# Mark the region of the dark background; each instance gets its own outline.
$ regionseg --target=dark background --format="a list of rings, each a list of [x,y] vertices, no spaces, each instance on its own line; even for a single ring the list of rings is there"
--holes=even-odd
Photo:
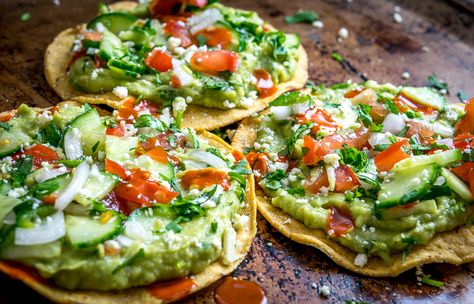
[[[407,82],[417,85],[425,85],[427,75],[434,73],[449,84],[450,94],[447,99],[457,102],[456,93],[461,90],[474,97],[474,0],[383,1],[379,0],[328,1],[302,0],[281,1],[273,0],[222,0],[226,4],[241,8],[255,10],[275,26],[289,32],[298,32],[309,55],[310,79],[329,85],[349,79],[360,81],[365,77],[379,81],[400,84]],[[291,242],[272,228],[263,218],[259,216],[258,233],[248,257],[234,273],[236,277],[257,281],[265,290],[270,303],[339,303],[349,300],[390,303],[474,303],[474,264],[468,264],[457,267],[448,265],[431,265],[423,267],[424,272],[446,283],[442,289],[417,285],[414,270],[392,279],[373,279],[357,275],[339,267],[318,250]],[[61,30],[90,19],[96,12],[97,0],[68,1],[62,0],[58,6],[51,1],[24,1],[0,0],[0,112],[15,108],[22,103],[39,106],[49,106],[60,100],[48,86],[43,75],[43,54],[46,47]],[[0,303],[47,303],[49,302],[19,283],[0,274]],[[304,24],[285,25],[284,16],[295,13],[299,8],[317,11],[325,27],[320,29]],[[214,287],[210,287],[187,300],[187,303],[211,303]],[[400,6],[403,21],[400,25],[392,20],[395,5]],[[332,291],[328,298],[323,298],[318,295],[319,286],[328,285]],[[337,33],[342,26],[349,30],[349,37],[337,43]],[[343,63],[335,62],[330,56],[335,50],[346,59]],[[20,21],[20,16],[27,12],[31,14],[31,19],[25,22]],[[402,72],[409,72],[411,76],[407,81],[401,78]],[[422,50],[423,45],[429,47],[428,53]]]

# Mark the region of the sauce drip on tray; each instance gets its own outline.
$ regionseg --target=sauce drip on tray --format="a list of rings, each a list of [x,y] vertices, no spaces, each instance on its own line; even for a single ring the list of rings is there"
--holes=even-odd
[[[184,297],[190,293],[192,289],[196,287],[196,283],[192,279],[185,277],[186,278],[181,278],[174,280],[166,282],[160,282],[154,283],[148,286],[148,290],[153,296],[166,302],[171,301],[175,301],[180,299]]]
[[[231,277],[224,279],[222,283],[216,288],[214,293],[214,297],[216,304],[235,304],[239,303],[252,304],[267,304],[268,302],[264,291],[257,283],[245,280],[235,279]]]

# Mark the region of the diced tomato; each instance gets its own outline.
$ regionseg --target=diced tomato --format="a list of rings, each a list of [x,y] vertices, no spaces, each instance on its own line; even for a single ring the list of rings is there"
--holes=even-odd
[[[303,124],[309,121],[314,122],[316,125],[312,128],[311,132],[314,134],[318,132],[321,126],[332,128],[338,128],[337,124],[333,120],[330,114],[323,110],[314,108],[308,110],[302,114],[297,114],[295,117],[298,123]]]
[[[358,187],[360,184],[357,177],[353,171],[350,166],[345,165],[341,165],[335,169],[336,181],[335,187],[334,191],[337,192],[342,193],[349,190],[352,190]]]
[[[81,49],[81,50],[77,52],[74,52],[71,59],[68,64],[68,68],[74,64],[77,60],[85,56],[86,52],[86,50],[82,48]]]
[[[273,95],[277,90],[276,86],[275,86],[271,76],[266,70],[262,69],[256,69],[253,73],[254,77],[258,80],[256,84],[258,93],[260,98],[264,98]]]
[[[361,87],[359,88],[357,88],[349,91],[344,94],[344,97],[350,99],[356,96],[360,93],[366,89]]]
[[[187,170],[181,178],[181,182],[184,188],[188,189],[193,186],[197,187],[198,189],[202,189],[217,184],[222,186],[224,190],[230,189],[230,176],[226,172],[218,170],[214,168],[203,168],[205,169],[191,170]]]
[[[153,16],[158,17],[162,17],[168,15],[172,15],[182,2],[181,0],[152,0],[149,5],[149,9]]]
[[[319,143],[310,136],[309,135],[305,135],[303,139],[303,148],[307,148],[307,153],[303,156],[303,160],[304,164],[308,165],[312,165],[315,164],[321,160],[324,155],[322,155],[318,152],[319,144]]]
[[[145,60],[145,64],[151,68],[156,70],[157,71],[162,72],[166,72],[172,69],[173,68],[171,55],[165,52],[155,48],[152,52],[148,54]]]
[[[101,41],[102,37],[102,34],[100,32],[90,31],[83,31],[82,34],[84,39],[94,41]]]
[[[121,165],[116,162],[109,159],[105,159],[105,170],[108,172],[116,175],[123,180],[127,179],[126,171]]]
[[[192,5],[197,7],[201,8],[207,5],[208,1],[206,0],[184,0],[183,2],[186,4]]]
[[[238,64],[238,55],[233,52],[225,50],[210,50],[208,51],[203,51],[194,53],[190,61],[191,67],[195,70],[200,72],[214,75],[220,72],[227,72],[225,71],[235,72],[237,68]]]
[[[146,152],[146,155],[150,156],[152,159],[157,161],[161,163],[167,163],[169,162],[168,158],[168,154],[164,149],[164,148],[157,146]]]
[[[410,110],[414,110],[426,114],[432,114],[437,111],[431,107],[427,107],[419,104],[415,101],[407,96],[400,93],[400,94],[396,95],[393,101],[395,105],[400,112],[404,113]]]
[[[232,38],[230,31],[224,28],[216,27],[211,27],[200,31],[195,34],[195,37],[201,36],[205,37],[206,41],[205,44],[210,47],[216,47],[220,46],[222,49],[226,49],[231,44]],[[195,38],[195,44],[197,44],[197,38]]]
[[[169,203],[173,198],[177,197],[178,193],[170,190],[152,179],[149,173],[140,169],[132,169],[131,174],[128,180],[117,185],[114,190],[117,196],[118,197],[130,202],[145,206],[150,206],[155,202],[165,204]]]
[[[474,98],[470,98],[465,105],[465,115],[461,120],[461,121],[457,123],[455,128],[456,132],[456,134],[474,134]]]
[[[180,79],[174,74],[171,77],[171,84],[173,88],[180,88],[182,86],[181,83]]]
[[[108,127],[106,130],[106,134],[109,135],[117,136],[122,137],[124,136],[125,132],[124,126],[120,124],[116,124],[116,126],[114,127]]]
[[[234,150],[233,149],[232,154],[235,160],[235,163],[237,163],[244,158],[244,155],[240,152],[236,150]]]
[[[453,141],[453,146],[458,149],[463,150],[471,148],[474,148],[474,135],[462,134],[457,136],[456,136]]]
[[[47,204],[54,205],[58,196],[56,195],[58,194],[50,194],[42,198],[43,203]]]
[[[12,114],[9,113],[5,114],[1,114],[0,117],[0,122],[6,122],[13,118],[15,116]]]
[[[354,222],[350,212],[341,210],[336,207],[331,207],[330,212],[327,218],[326,229],[331,236],[338,237],[345,235],[349,232],[354,229]]]
[[[138,148],[137,154],[143,154],[157,146],[161,147],[168,151],[174,147],[178,147],[183,148],[186,142],[186,138],[184,136],[172,134],[171,131],[167,131],[159,134],[157,136],[150,138],[145,142],[141,142]],[[171,136],[174,136],[174,144],[172,145],[169,140]]]
[[[474,162],[467,162],[452,169],[451,170],[451,171],[465,182],[468,183],[470,183],[470,175],[473,175],[474,173],[473,169],[474,171]]]
[[[304,183],[303,186],[307,192],[315,194],[320,192],[321,187],[327,187],[329,186],[329,182],[328,177],[326,170],[324,170],[324,172],[314,180]]]
[[[411,156],[404,150],[410,148],[409,144],[408,139],[403,139],[398,142],[393,144],[388,148],[380,153],[374,158],[374,162],[379,172],[387,172],[391,170],[394,165],[400,161]]]
[[[15,153],[12,157],[13,161],[19,159],[22,155],[26,155],[31,156],[34,167],[41,167],[43,162],[46,162],[50,164],[55,162],[59,160],[59,156],[55,150],[47,146],[41,144],[37,144],[23,151]]]
[[[245,156],[249,164],[252,169],[256,174],[256,176],[255,176],[257,180],[261,179],[264,175],[268,173],[269,161],[267,153],[250,152]]]
[[[246,154],[245,157],[251,168],[254,166],[258,158],[259,154],[260,153],[256,152],[253,151]]]
[[[169,20],[165,25],[163,29],[164,29],[165,33],[173,37],[178,38],[181,40],[181,46],[186,48],[192,44],[192,39],[190,34],[184,22],[180,20]]]
[[[409,128],[405,136],[406,137],[408,138],[416,134],[418,134],[423,144],[432,139],[432,138],[435,133],[430,129],[425,126],[422,122],[414,120],[411,120],[406,123]]]
[[[135,204],[130,204],[126,202],[126,201],[122,199],[117,197],[116,192],[112,191],[107,194],[107,195],[102,201],[102,202],[106,207],[107,209],[112,210],[119,212],[128,216],[133,210],[139,207],[139,205]]]
[[[141,100],[138,104],[133,107],[135,110],[139,112],[147,110],[151,113],[149,114],[157,114],[160,110],[160,108],[158,104],[156,103],[149,102],[146,100]]]

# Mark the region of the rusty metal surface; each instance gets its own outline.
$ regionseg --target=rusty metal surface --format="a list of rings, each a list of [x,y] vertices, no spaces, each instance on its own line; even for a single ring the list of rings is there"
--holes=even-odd
[[[400,84],[406,82],[401,77],[402,72],[409,72],[411,76],[408,82],[418,85],[423,85],[427,76],[434,72],[451,86],[449,100],[456,101],[456,93],[461,90],[474,97],[474,16],[472,11],[457,3],[470,6],[473,1],[412,1],[408,0],[393,2],[378,0],[357,1],[275,0],[223,0],[226,4],[257,11],[277,27],[300,34],[310,57],[310,78],[315,81],[329,84],[350,79],[358,82],[365,77]],[[474,303],[474,264],[460,266],[432,265],[423,267],[425,272],[447,284],[441,289],[417,285],[414,272],[410,271],[395,279],[373,279],[356,275],[337,266],[323,254],[312,248],[293,243],[273,229],[263,218],[259,217],[258,234],[247,260],[234,272],[235,276],[256,281],[265,289],[270,303],[340,303],[346,300],[354,300],[381,303]],[[0,111],[12,109],[23,103],[39,106],[48,106],[60,100],[47,85],[43,73],[42,57],[47,44],[63,29],[89,19],[95,14],[97,0],[68,1],[62,0],[60,5],[54,5],[52,1],[26,1],[0,0]],[[14,280],[0,276],[0,303],[50,303]],[[308,25],[286,25],[282,17],[301,8],[315,10],[320,16],[325,26],[322,30]],[[184,301],[188,303],[212,303],[213,286]],[[393,12],[396,5],[401,6],[402,24],[393,23]],[[349,37],[338,43],[337,32],[342,26],[349,30]],[[325,284],[332,290],[328,298],[318,296],[318,288]],[[342,64],[332,60],[330,55],[335,50],[346,59]],[[20,21],[21,13],[31,12],[31,19],[25,23]],[[429,48],[428,53],[422,50],[425,45]]]

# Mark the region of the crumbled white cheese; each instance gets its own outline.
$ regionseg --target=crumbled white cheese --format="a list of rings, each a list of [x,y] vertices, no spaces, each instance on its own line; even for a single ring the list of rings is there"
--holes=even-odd
[[[236,233],[234,229],[229,227],[225,229],[223,239],[223,247],[222,254],[223,254],[222,258],[224,265],[228,265],[234,262],[237,258],[235,250],[236,242]]]
[[[171,36],[168,40],[168,49],[174,52],[174,50],[180,46],[182,41],[181,40],[180,38],[172,37]]]
[[[362,253],[358,253],[354,260],[354,265],[361,267],[363,267],[367,262],[367,255]]]
[[[324,28],[324,23],[320,20],[315,20],[312,24],[313,27],[318,28]]]
[[[394,22],[398,23],[402,23],[403,22],[403,18],[400,13],[396,12],[393,14],[393,18]]]
[[[114,88],[112,92],[113,92],[113,94],[120,98],[126,98],[128,95],[128,91],[127,87],[123,86],[118,86]]]
[[[236,105],[232,103],[228,100],[225,100],[223,103],[224,107],[231,109],[231,108],[235,108],[236,106]]]
[[[411,75],[410,74],[409,72],[403,72],[401,75],[402,78],[405,79],[409,79]]]
[[[335,168],[339,167],[339,163],[340,157],[338,154],[334,153],[328,153],[330,154],[326,154],[323,159],[325,163]]]
[[[182,97],[177,97],[172,101],[173,115],[174,117],[178,117],[177,116],[180,111],[181,113],[185,111],[187,106],[186,100]]]
[[[339,38],[345,39],[348,38],[349,34],[349,30],[348,32],[347,28],[343,27],[339,29],[338,34]]]
[[[442,185],[446,182],[446,180],[443,176],[439,176],[436,180],[434,184],[435,185],[437,186]]]
[[[222,17],[221,13],[218,9],[214,8],[211,8],[204,11],[200,14],[195,14],[190,17],[187,21],[190,28],[190,33],[194,35],[195,34],[200,31],[205,29],[222,19]]]
[[[323,285],[320,289],[319,292],[321,296],[328,297],[330,294],[330,289],[327,285]]]
[[[105,29],[105,27],[101,22],[97,22],[95,27],[96,29],[99,33],[103,33]]]

